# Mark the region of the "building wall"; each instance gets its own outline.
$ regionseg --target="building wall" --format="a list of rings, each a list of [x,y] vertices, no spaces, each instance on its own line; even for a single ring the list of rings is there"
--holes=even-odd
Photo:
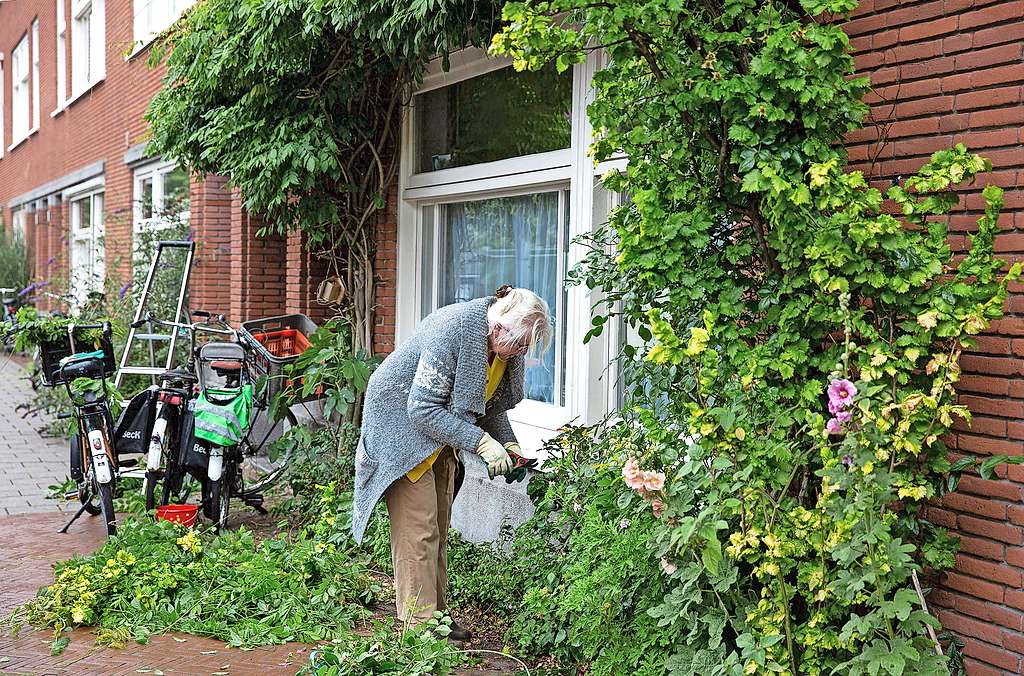
[[[1020,131],[1024,120],[1024,2],[1017,0],[934,0],[926,2],[899,2],[895,0],[865,0],[847,27],[860,73],[871,75],[871,124],[848,137],[851,162],[883,188],[895,178],[912,174],[933,152],[961,142],[991,160],[994,168],[975,185],[961,189],[961,204],[951,217],[951,245],[962,251],[984,208],[979,190],[988,182],[1006,189],[996,249],[1009,260],[1020,260],[1024,251],[1024,153]],[[927,511],[930,520],[961,535],[957,567],[929,597],[944,626],[963,637],[969,673],[979,675],[1018,673],[1024,668],[1024,507],[1024,467],[1011,465],[992,481],[965,476],[958,490]],[[975,413],[972,427],[960,421],[946,440],[955,453],[1024,455],[1024,285],[1014,284],[1007,305],[1008,314],[979,339],[977,349],[964,354],[961,399]]]

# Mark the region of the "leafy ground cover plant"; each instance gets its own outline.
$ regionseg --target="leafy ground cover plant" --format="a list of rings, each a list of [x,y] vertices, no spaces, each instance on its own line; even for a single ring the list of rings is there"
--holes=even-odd
[[[77,626],[98,626],[98,642],[118,644],[130,639],[145,641],[148,635],[173,630],[214,637],[239,648],[291,641],[315,642],[340,636],[371,615],[368,609],[382,589],[352,552],[326,542],[309,529],[292,538],[283,535],[256,542],[252,532],[244,529],[215,536],[144,518],[129,518],[120,526],[118,534],[93,554],[56,564],[54,583],[40,590],[37,597],[14,612],[11,621],[16,627],[25,622],[37,627],[52,627],[58,639],[64,630]]]

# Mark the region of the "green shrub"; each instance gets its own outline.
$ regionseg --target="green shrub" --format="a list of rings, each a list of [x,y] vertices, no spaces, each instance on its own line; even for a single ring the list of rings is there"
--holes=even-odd
[[[21,289],[26,286],[28,279],[26,251],[22,238],[7,233],[0,221],[0,287],[8,288]]]

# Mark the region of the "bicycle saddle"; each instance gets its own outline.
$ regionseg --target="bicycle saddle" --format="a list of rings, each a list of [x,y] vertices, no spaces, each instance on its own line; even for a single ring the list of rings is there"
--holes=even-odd
[[[60,369],[61,377],[69,381],[79,378],[90,378],[94,379],[103,377],[108,374],[104,362],[104,355],[103,350],[93,352],[76,354],[62,359]]]
[[[178,382],[186,384],[193,384],[198,382],[198,378],[192,373],[184,369],[175,368],[175,369],[168,370],[160,374],[159,380],[169,382]]]

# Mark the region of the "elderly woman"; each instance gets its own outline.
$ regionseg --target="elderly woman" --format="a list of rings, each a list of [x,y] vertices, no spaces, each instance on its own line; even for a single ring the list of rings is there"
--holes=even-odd
[[[524,355],[531,349],[541,352],[549,346],[553,334],[547,303],[530,290],[503,286],[492,296],[443,307],[421,321],[414,336],[386,358],[370,379],[366,395],[362,432],[356,456],[356,474],[352,531],[356,541],[361,541],[375,503],[383,494],[390,517],[392,554],[399,619],[415,624],[432,618],[435,611],[446,609],[447,577],[447,535],[451,519],[451,507],[464,475],[460,452],[474,452],[485,461],[491,479],[513,468],[508,451],[520,452],[506,413],[524,398]],[[468,632],[454,625],[450,639],[468,639]]]

